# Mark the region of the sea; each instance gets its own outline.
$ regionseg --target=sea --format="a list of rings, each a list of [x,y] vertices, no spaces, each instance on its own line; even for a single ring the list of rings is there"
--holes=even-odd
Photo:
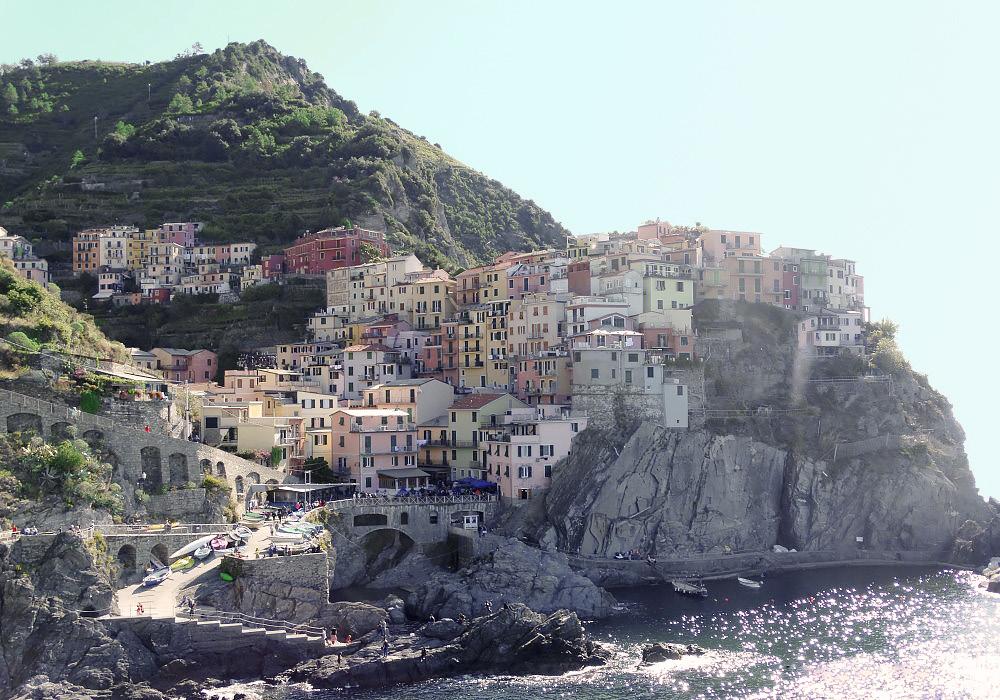
[[[229,689],[269,700],[484,700],[542,700],[546,699],[629,700],[800,698],[897,699],[906,698],[1000,698],[1000,596],[977,587],[982,578],[970,572],[929,568],[843,567],[784,573],[766,578],[760,589],[750,589],[733,580],[708,582],[710,597],[704,600],[684,598],[665,586],[617,589],[613,593],[626,608],[625,614],[585,625],[594,638],[610,647],[614,656],[608,665],[559,676],[463,676],[380,690],[315,690],[305,686],[268,687],[258,683]],[[650,665],[639,663],[642,645],[660,641],[697,644],[709,650],[705,655]]]

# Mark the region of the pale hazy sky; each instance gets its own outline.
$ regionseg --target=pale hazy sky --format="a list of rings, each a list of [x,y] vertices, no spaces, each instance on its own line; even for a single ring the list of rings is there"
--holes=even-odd
[[[168,2],[0,2],[2,62],[50,51],[65,59],[154,60],[169,58],[197,40],[209,51],[230,41],[264,39],[282,51],[303,58],[335,89],[365,110],[375,109],[542,205],[575,233],[630,229],[648,217],[763,232],[766,249],[789,243],[859,260],[873,317],[889,316],[902,324],[901,345],[916,368],[950,398],[968,434],[967,450],[982,493],[1000,496],[1000,476],[990,441],[1000,384],[991,359],[997,337],[990,284],[995,275],[975,262],[988,253],[997,228],[1000,103],[997,87],[999,2],[648,2],[334,2]]]

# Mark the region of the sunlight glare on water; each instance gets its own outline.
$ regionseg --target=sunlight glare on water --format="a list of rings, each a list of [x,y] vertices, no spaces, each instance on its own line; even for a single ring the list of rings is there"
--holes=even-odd
[[[857,569],[792,573],[768,579],[760,590],[744,589],[734,582],[711,582],[712,598],[703,602],[679,597],[664,587],[627,589],[614,592],[629,609],[624,616],[587,625],[594,637],[611,648],[614,656],[608,665],[558,677],[466,677],[435,680],[385,691],[334,691],[270,690],[264,695],[271,698],[361,698],[365,700],[399,700],[565,698],[585,700],[625,700],[805,698],[1000,698],[1000,597],[975,588],[979,577],[963,572],[900,569],[894,578],[886,569]],[[659,640],[698,644],[710,650],[704,656],[644,666],[640,664],[641,645]]]

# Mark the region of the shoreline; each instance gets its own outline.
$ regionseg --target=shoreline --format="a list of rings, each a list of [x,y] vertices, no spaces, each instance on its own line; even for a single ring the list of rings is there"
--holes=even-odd
[[[871,556],[849,557],[843,552],[813,552],[776,553],[772,552],[746,553],[687,559],[659,560],[654,568],[644,561],[634,560],[597,560],[568,554],[571,567],[605,589],[610,589],[649,585],[665,585],[676,579],[724,580],[765,572],[771,574],[836,567],[914,567],[925,566],[975,571],[977,568],[943,561],[929,552],[872,552]]]

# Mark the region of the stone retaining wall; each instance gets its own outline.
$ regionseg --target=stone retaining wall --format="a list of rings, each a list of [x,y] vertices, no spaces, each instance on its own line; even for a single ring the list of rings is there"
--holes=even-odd
[[[221,570],[233,575],[235,580],[225,600],[215,601],[225,610],[261,617],[284,620],[295,623],[311,622],[322,619],[330,598],[329,583],[330,562],[326,552],[305,554],[254,559],[239,559],[229,556],[225,557],[221,564]]]

